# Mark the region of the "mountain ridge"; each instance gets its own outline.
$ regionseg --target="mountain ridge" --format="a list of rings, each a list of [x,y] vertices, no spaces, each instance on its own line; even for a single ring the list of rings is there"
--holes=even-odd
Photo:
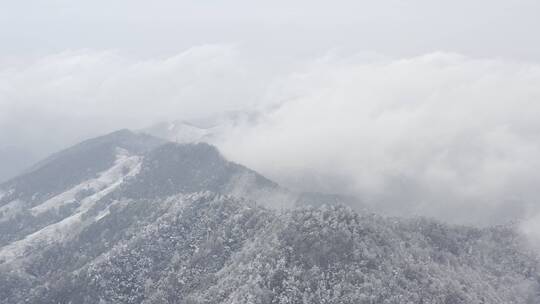
[[[293,193],[250,169],[225,159],[216,147],[206,143],[174,143],[123,130],[92,139],[56,154],[32,171],[0,185],[0,303],[329,303],[537,303],[540,298],[540,272],[538,255],[527,247],[526,240],[512,227],[477,228],[445,224],[422,218],[405,219],[385,217],[345,206],[357,204],[354,198],[320,193]],[[61,179],[61,185],[44,183],[33,192],[30,181],[38,181],[44,178]],[[102,158],[92,158],[97,150]],[[70,168],[79,159],[83,163]]]
[[[45,283],[38,283],[19,296],[5,284],[0,293],[17,304],[23,298],[42,303],[175,303],[391,303],[536,303],[539,291],[538,260],[529,253],[522,251],[522,239],[513,231],[503,227],[484,229],[446,225],[423,219],[408,220],[390,219],[370,214],[361,215],[346,207],[334,206],[311,207],[282,211],[272,210],[248,201],[209,192],[177,195],[164,200],[144,201],[125,203],[81,232],[80,237],[70,242],[56,244],[43,251],[31,254],[22,265],[37,279],[41,278]],[[0,268],[0,280],[12,282],[25,279],[5,270],[10,267],[3,264]]]

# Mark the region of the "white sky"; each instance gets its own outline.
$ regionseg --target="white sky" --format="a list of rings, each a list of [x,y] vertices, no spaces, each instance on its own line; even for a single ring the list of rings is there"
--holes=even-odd
[[[230,43],[242,44],[268,56],[301,56],[324,53],[329,49],[341,49],[347,52],[374,52],[392,56],[412,56],[437,51],[456,52],[475,57],[500,57],[519,60],[540,60],[540,36],[535,32],[540,26],[540,2],[535,0],[458,0],[452,1],[430,0],[394,0],[372,1],[355,0],[319,1],[302,1],[193,0],[187,1],[159,0],[153,1],[131,0],[96,0],[92,1],[34,0],[8,1],[0,1],[0,36],[2,44],[0,52],[3,56],[19,56],[23,54],[40,54],[60,52],[69,49],[113,49],[144,56],[171,55],[195,45]]]

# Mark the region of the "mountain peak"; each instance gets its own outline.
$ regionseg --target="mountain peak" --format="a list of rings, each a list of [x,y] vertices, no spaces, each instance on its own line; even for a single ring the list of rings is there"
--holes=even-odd
[[[215,134],[215,130],[198,126],[192,123],[184,121],[175,121],[171,122],[167,122],[159,123],[143,130],[142,132],[177,143],[191,143],[212,141],[210,140]]]
[[[155,149],[146,155],[139,174],[136,179],[125,185],[122,193],[128,197],[135,198],[143,198],[173,195],[179,193],[192,193],[206,190],[219,193],[227,193],[232,189],[241,176],[252,176],[255,183],[264,188],[275,188],[277,185],[249,169],[225,159],[215,146],[205,143],[191,143],[185,144],[167,143]],[[255,184],[248,183],[242,186],[246,188],[255,187]]]
[[[202,157],[206,157],[219,158],[224,160],[224,158],[216,147],[210,144],[204,142],[186,143],[182,143],[168,142],[158,147],[151,152],[150,155],[162,154],[166,154],[170,153],[185,156],[191,157],[197,155]]]
[[[162,144],[164,140],[145,134],[138,134],[126,129],[122,129],[105,135],[87,140],[52,155],[42,161],[37,163],[24,173],[0,185],[0,188],[13,189],[13,195],[0,198],[0,204],[16,199],[21,199],[31,204],[38,203],[82,182],[94,177],[99,173],[111,167],[116,160],[118,148],[134,155],[142,155]]]
[[[159,303],[184,301],[196,303],[244,303],[243,299],[259,303],[537,303],[540,287],[538,259],[523,249],[517,234],[510,230],[478,229],[451,226],[425,220],[404,220],[357,213],[350,208],[331,205],[349,200],[342,196],[308,192],[298,197],[299,208],[266,208],[266,206],[285,207],[291,193],[256,172],[224,158],[215,146],[205,143],[166,143],[150,136],[124,129],[84,142],[58,153],[27,174],[0,186],[0,299],[10,303]]]

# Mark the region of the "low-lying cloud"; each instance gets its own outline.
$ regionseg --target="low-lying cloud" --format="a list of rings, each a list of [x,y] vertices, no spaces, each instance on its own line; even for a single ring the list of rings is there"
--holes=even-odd
[[[276,67],[275,60],[264,61],[234,46],[206,46],[191,49],[171,58],[138,59],[111,52],[76,51],[15,63],[2,63],[0,70],[0,141],[48,151],[82,138],[122,127],[139,128],[160,120],[195,119],[230,111],[258,112],[257,119],[236,124],[220,137],[219,146],[229,158],[251,167],[291,188],[314,191],[341,192],[356,195],[366,202],[396,214],[419,214],[437,217],[445,220],[483,225],[536,215],[540,210],[538,185],[540,180],[540,66],[536,64],[472,58],[450,53],[434,53],[416,57],[395,59],[373,56],[341,56],[334,54]]]
[[[540,129],[540,70],[538,66],[493,60],[473,59],[453,54],[437,53],[411,58],[370,63],[330,58],[314,63],[305,70],[282,79],[278,87],[284,98],[278,108],[266,114],[256,127],[247,128],[227,141],[225,150],[239,160],[285,183],[315,189],[352,193],[371,203],[385,206],[396,213],[423,214],[454,220],[484,224],[521,216],[539,208],[537,186],[540,181],[539,133]]]
[[[253,94],[261,90],[257,84],[258,79],[251,77],[232,46],[200,46],[167,58],[149,59],[142,60],[121,55],[115,52],[97,51],[71,51],[17,63],[0,65],[0,118],[3,125],[12,124],[19,129],[31,128],[35,132],[35,126],[22,124],[29,117],[62,125],[65,120],[81,121],[80,127],[95,127],[105,124],[101,129],[115,128],[127,125],[141,127],[156,121],[181,117],[190,118],[235,108],[240,104],[252,99]]]

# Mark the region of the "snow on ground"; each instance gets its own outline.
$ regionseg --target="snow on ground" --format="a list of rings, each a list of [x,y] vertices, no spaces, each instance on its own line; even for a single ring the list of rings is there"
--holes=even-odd
[[[0,222],[6,221],[21,211],[22,211],[24,204],[24,202],[19,200],[14,200],[0,207]]]
[[[212,128],[203,128],[192,125],[192,124],[180,121],[176,121],[174,122],[164,123],[160,123],[143,130],[143,132],[178,143],[194,143],[203,141],[207,141],[214,135]]]
[[[0,200],[1,200],[6,196],[11,195],[14,191],[14,189],[4,190],[6,189],[0,189]]]
[[[94,220],[97,222],[98,221],[111,213],[110,212],[109,206],[107,207],[103,210],[99,212],[97,216],[96,216]]]
[[[90,201],[101,198],[104,195],[108,193],[106,190],[117,184],[122,182],[127,177],[132,176],[137,174],[140,166],[140,156],[130,156],[127,151],[123,149],[118,149],[115,163],[111,168],[99,174],[97,178],[91,179],[84,182],[32,208],[31,209],[32,214],[37,215],[54,208],[58,208],[64,205],[78,201],[77,200],[77,195],[85,192],[94,193],[91,197]],[[82,207],[82,202],[88,202],[90,200],[83,199],[80,206]]]
[[[169,139],[178,143],[189,143],[201,141],[205,137],[209,135],[209,131],[205,129],[196,127],[188,124],[180,124],[170,123],[168,127],[169,135]]]
[[[119,149],[115,163],[111,168],[103,172],[95,179],[90,180],[49,200],[38,206],[32,208],[32,212],[38,213],[57,207],[73,200],[79,191],[88,187],[94,187],[97,192],[85,198],[81,201],[76,213],[25,237],[0,249],[0,263],[9,261],[21,257],[30,249],[55,242],[60,242],[68,238],[88,224],[83,222],[83,215],[102,198],[113,191],[127,179],[138,174],[141,166],[141,157],[129,155],[125,150]],[[96,221],[107,214],[100,213],[101,217],[89,218],[90,221]]]

